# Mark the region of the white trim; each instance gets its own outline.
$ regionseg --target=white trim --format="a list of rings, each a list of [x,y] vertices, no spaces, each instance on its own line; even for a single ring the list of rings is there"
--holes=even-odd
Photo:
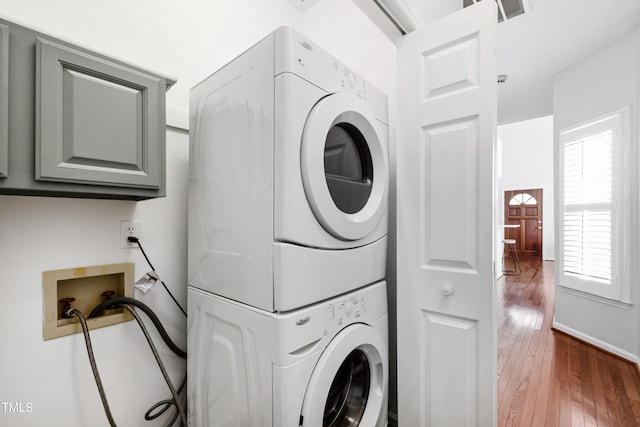
[[[166,107],[166,125],[172,127],[189,131],[189,113],[186,111],[177,109],[170,107]]]
[[[398,39],[404,35],[404,33],[397,23],[396,23],[382,7],[382,6],[375,1],[369,0],[353,0],[354,4],[380,29],[391,42],[395,44]]]
[[[406,33],[409,33],[424,26],[424,21],[411,5],[410,3],[405,0],[374,0],[384,11],[389,17],[400,29]]]
[[[612,299],[600,296],[592,293],[586,292],[566,286],[560,283],[557,284],[557,289],[564,293],[579,297],[600,303],[609,305],[619,309],[630,310],[633,305],[629,303],[627,303]]]
[[[638,365],[640,364],[640,359],[636,355],[605,342],[560,323],[554,320],[552,326],[553,328],[599,348],[615,355]]]

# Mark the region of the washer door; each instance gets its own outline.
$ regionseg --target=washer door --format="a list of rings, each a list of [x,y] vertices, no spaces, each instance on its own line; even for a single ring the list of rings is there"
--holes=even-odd
[[[326,348],[316,365],[306,390],[301,412],[300,425],[304,427],[352,427],[359,426],[368,427],[377,426],[386,413],[385,396],[387,381],[386,350],[376,330],[368,325],[354,324],[341,331]]]
[[[365,237],[372,232],[385,212],[389,174],[386,148],[383,144],[383,137],[374,125],[375,119],[367,104],[352,93],[337,93],[321,99],[310,112],[303,131],[301,153],[301,168],[305,193],[316,218],[327,232],[342,240],[356,240]]]

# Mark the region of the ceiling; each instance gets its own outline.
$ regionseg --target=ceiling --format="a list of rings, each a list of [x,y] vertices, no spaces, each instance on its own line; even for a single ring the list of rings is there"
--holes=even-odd
[[[498,86],[498,125],[552,115],[552,84],[554,75],[630,31],[640,21],[640,0],[522,0],[529,3],[530,12],[499,23],[497,29],[497,73],[508,75],[507,82]],[[424,9],[424,3],[431,1],[443,10],[456,10],[465,0],[353,0],[385,33],[392,40],[396,40],[401,34],[388,18],[392,16],[399,28],[409,31],[421,26],[417,10]],[[386,10],[386,16],[382,14],[375,4]]]
[[[640,17],[640,0],[530,0],[531,10],[529,14],[519,16],[499,24],[497,36],[497,73],[508,75],[507,82],[498,86],[498,124],[505,124],[553,114],[552,107],[552,79],[555,74],[623,35],[636,25]]]

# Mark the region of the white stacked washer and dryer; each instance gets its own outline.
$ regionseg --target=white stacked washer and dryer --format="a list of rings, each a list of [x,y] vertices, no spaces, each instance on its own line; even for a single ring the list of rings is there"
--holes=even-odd
[[[188,401],[191,426],[262,426],[285,427],[351,426],[374,427],[387,425],[388,331],[385,273],[387,237],[388,152],[387,97],[301,34],[288,27],[281,27],[191,90],[190,107],[189,266],[188,311]]]

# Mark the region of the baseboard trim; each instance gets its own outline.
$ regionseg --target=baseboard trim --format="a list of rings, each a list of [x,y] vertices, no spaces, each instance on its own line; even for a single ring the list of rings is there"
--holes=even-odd
[[[584,333],[562,324],[554,320],[552,326],[553,329],[562,333],[566,334],[587,344],[597,348],[611,355],[622,359],[635,365],[640,374],[640,359],[635,355],[603,341]]]

